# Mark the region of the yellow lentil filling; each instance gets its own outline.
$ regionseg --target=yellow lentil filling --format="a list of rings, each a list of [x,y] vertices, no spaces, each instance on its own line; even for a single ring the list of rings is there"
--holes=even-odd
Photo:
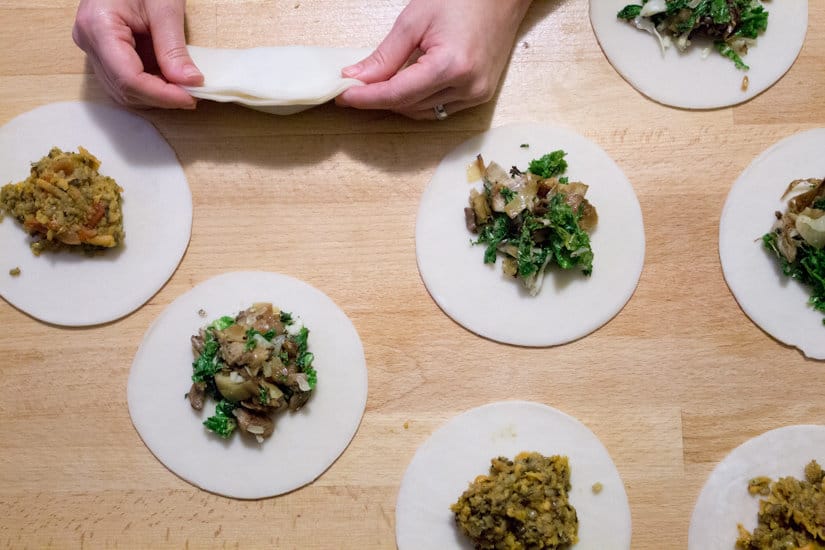
[[[812,461],[805,467],[805,481],[790,477],[785,477],[773,482],[763,477],[752,479],[747,490],[753,495],[757,494],[765,496],[759,502],[758,525],[751,534],[740,524],[738,528],[740,534],[735,547],[740,550],[825,550],[825,473],[816,461]]]
[[[577,542],[578,521],[575,509],[568,501],[568,492],[570,488],[570,470],[567,457],[561,456],[545,457],[538,453],[524,453],[517,455],[513,461],[503,457],[492,459],[489,474],[478,476],[450,509],[455,513],[455,521],[461,531],[470,538],[477,549],[486,550],[521,550],[566,549]]]
[[[34,253],[38,254],[43,250],[60,248],[64,246],[79,246],[88,250],[116,247],[123,242],[124,236],[120,194],[122,190],[113,179],[99,174],[100,161],[81,146],[78,153],[64,152],[55,146],[48,155],[32,165],[30,176],[24,181],[3,186],[0,190],[0,209],[16,219],[35,239],[31,246]]]

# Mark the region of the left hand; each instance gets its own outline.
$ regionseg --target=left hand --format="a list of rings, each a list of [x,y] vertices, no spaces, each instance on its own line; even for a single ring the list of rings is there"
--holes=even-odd
[[[412,0],[399,16],[388,36],[369,57],[341,71],[344,76],[361,80],[367,85],[349,88],[335,100],[339,105],[365,109],[388,109],[415,119],[435,119],[434,106],[443,105],[449,114],[489,101],[493,96],[511,51],[517,30],[530,4],[530,0]],[[417,49],[422,54],[409,66],[402,68]]]

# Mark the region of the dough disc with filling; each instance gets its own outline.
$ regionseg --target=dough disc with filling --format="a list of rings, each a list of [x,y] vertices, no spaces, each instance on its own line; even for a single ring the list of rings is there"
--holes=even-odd
[[[787,0],[763,2],[769,14],[767,29],[742,59],[751,69],[746,71],[737,70],[734,63],[717,52],[712,44],[696,40],[684,54],[673,45],[662,54],[658,39],[652,34],[636,28],[633,24],[617,18],[617,13],[625,6],[634,2],[627,0],[590,0],[590,16],[592,27],[604,53],[617,72],[639,92],[662,104],[689,109],[709,109],[730,106],[746,101],[770,87],[782,77],[792,65],[800,52],[807,30],[808,0]],[[747,74],[749,82],[747,90],[742,91],[742,81]]]
[[[633,189],[621,170],[599,146],[572,131],[536,124],[520,124],[500,127],[486,132],[462,144],[442,160],[421,200],[416,225],[416,253],[420,274],[430,294],[447,315],[466,328],[484,337],[506,343],[529,346],[551,346],[575,340],[599,328],[619,312],[632,295],[639,279],[644,261],[644,233],[641,210]],[[467,168],[481,152],[486,163],[494,161],[507,169],[513,165],[525,170],[531,160],[557,149],[566,150],[570,181],[581,181],[589,185],[587,196],[598,212],[599,222],[590,234],[594,258],[592,276],[586,277],[578,270],[547,269],[540,293],[531,298],[520,282],[502,273],[500,257],[495,264],[483,264],[484,245],[470,245],[478,237],[466,228],[463,209],[469,205],[470,188],[482,189],[481,181],[467,182]]]
[[[329,101],[350,87],[363,84],[360,80],[341,77],[341,69],[359,61],[369,55],[370,50],[358,48],[334,48],[299,46],[262,47],[247,49],[225,49],[187,46],[191,57],[204,75],[204,84],[200,87],[186,87],[187,91],[195,97],[220,102],[234,102],[257,110],[283,115],[296,113]]]
[[[116,320],[136,310],[156,293],[174,273],[188,245],[192,219],[192,199],[185,175],[173,151],[157,130],[147,120],[118,108],[87,102],[66,102],[46,105],[18,116],[0,129],[0,185],[23,180],[29,176],[31,163],[40,160],[55,146],[75,153],[81,145],[101,161],[100,174],[114,178],[123,189],[122,204],[125,239],[123,245],[90,257],[79,251],[47,251],[35,258],[29,247],[31,239],[21,225],[8,216],[0,225],[0,293],[8,302],[31,316],[50,323],[69,326],[88,326]],[[8,269],[20,266],[21,276],[8,277]]]
[[[767,476],[775,480],[786,475],[804,480],[804,467],[814,458],[821,464],[825,463],[825,426],[811,425],[797,425],[772,430],[754,438],[737,447],[720,463],[715,467],[703,488],[696,503],[690,523],[688,550],[734,550],[738,535],[737,524],[741,524],[751,532],[756,528],[759,497],[748,494],[748,481],[754,477]]]
[[[417,451],[403,477],[396,506],[396,540],[399,550],[462,548],[472,549],[470,542],[457,528],[450,507],[477,476],[488,473],[491,459],[502,455],[512,460],[521,451],[536,451],[546,456],[563,455],[568,456],[571,472],[570,502],[576,509],[579,521],[577,550],[629,549],[631,539],[631,515],[623,483],[606,449],[594,434],[579,421],[555,409],[539,403],[519,401],[504,401],[481,406],[458,415],[437,430]],[[593,494],[592,485],[598,482],[604,486],[599,494]]]
[[[825,178],[825,159],[821,156],[825,147],[825,129],[814,129],[785,138],[765,151],[748,166],[731,188],[722,212],[719,233],[719,254],[726,282],[740,306],[750,319],[771,336],[784,343],[799,348],[808,358],[825,360],[825,316],[808,305],[810,288],[782,274],[777,260],[763,246],[761,237],[770,230],[775,220],[775,211],[785,212],[788,202],[780,198],[792,180],[803,178]]]
[[[345,449],[356,432],[366,404],[367,373],[363,349],[356,330],[349,319],[325,294],[301,281],[280,274],[260,272],[236,272],[218,276],[200,284],[170,304],[147,331],[134,359],[128,381],[128,405],[133,424],[150,451],[170,470],[193,485],[214,493],[241,499],[264,498],[288,492],[311,482],[323,473]],[[308,403],[299,411],[274,414],[275,432],[261,444],[244,434],[236,433],[227,441],[206,430],[201,421],[214,414],[215,400],[207,399],[202,411],[195,411],[184,397],[191,385],[193,355],[190,338],[199,328],[224,315],[234,316],[256,302],[268,302],[299,317],[309,331],[309,350],[314,354],[318,383]],[[197,314],[202,308],[206,313],[205,318]]]

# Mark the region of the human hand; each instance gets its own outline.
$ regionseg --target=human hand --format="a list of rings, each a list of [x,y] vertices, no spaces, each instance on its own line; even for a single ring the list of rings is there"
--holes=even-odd
[[[335,100],[339,105],[365,109],[388,109],[416,119],[435,119],[435,105],[443,105],[449,114],[489,101],[493,96],[510,54],[518,27],[530,4],[529,0],[412,0],[399,16],[388,36],[369,57],[342,71],[343,76],[362,80],[366,85],[349,88]],[[422,53],[413,63],[402,69],[416,49]]]
[[[189,56],[185,46],[184,29],[185,0],[81,0],[73,29],[73,39],[78,46],[85,51],[103,87],[119,103],[133,107],[153,107],[195,109],[196,101],[180,85],[196,86],[202,84],[204,78]]]

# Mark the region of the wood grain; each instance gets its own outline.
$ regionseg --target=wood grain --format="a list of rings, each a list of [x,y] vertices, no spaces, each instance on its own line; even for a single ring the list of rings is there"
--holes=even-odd
[[[202,103],[196,112],[141,112],[160,130],[180,157],[192,190],[195,208],[191,245],[174,277],[142,309],[115,323],[79,331],[43,325],[0,300],[0,543],[4,547],[155,547],[394,548],[394,503],[402,474],[418,446],[444,421],[463,410],[495,400],[518,398],[548,403],[580,419],[603,440],[624,478],[632,510],[634,549],[686,548],[690,511],[711,468],[738,444],[766,430],[789,424],[823,422],[822,384],[825,367],[774,341],[746,318],[727,289],[718,263],[717,230],[723,201],[736,176],[768,145],[799,130],[825,125],[825,37],[813,31],[825,23],[825,2],[810,2],[809,36],[797,63],[775,87],[738,108],[692,113],[652,103],[627,85],[605,59],[589,27],[586,0],[544,0],[531,6],[495,102],[437,123],[413,122],[388,113],[360,112],[329,105],[283,119],[228,105]],[[241,269],[272,270],[300,278],[326,292],[352,319],[362,338],[369,367],[370,395],[360,430],[343,456],[314,484],[282,497],[249,503],[200,492],[166,470],[143,445],[128,417],[125,388],[131,360],[146,328],[175,297],[216,274]],[[443,315],[422,286],[415,263],[414,225],[419,198],[440,158],[465,139],[490,127],[516,121],[537,121],[570,127],[599,143],[631,178],[643,209],[647,238],[646,266],[634,297],[617,317],[596,333],[563,347],[526,349],[492,343],[468,332]],[[356,2],[191,0],[187,20],[190,43],[211,46],[298,44],[373,46],[384,37],[405,1]],[[75,1],[0,2],[0,124],[43,103],[74,99],[107,100],[70,35]]]

